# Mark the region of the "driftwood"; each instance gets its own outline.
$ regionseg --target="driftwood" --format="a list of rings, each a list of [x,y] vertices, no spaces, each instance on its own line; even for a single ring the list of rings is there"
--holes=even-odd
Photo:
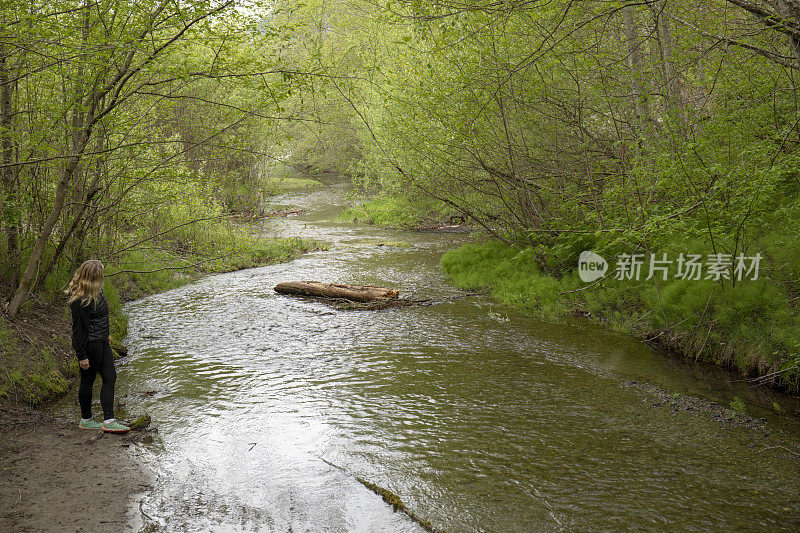
[[[323,297],[328,298],[343,299],[360,303],[393,300],[398,299],[399,290],[372,286],[362,286],[311,281],[281,282],[274,287],[275,291],[282,294]]]

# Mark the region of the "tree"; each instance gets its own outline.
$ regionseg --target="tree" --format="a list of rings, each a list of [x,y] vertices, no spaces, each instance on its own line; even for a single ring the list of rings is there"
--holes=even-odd
[[[53,4],[22,2],[2,8],[4,28],[0,42],[0,115],[3,161],[0,171],[4,191],[3,216],[7,255],[20,257],[22,273],[5,313],[14,318],[32,289],[39,285],[67,248],[74,247],[74,260],[80,259],[88,228],[100,225],[113,233],[113,219],[123,206],[135,218],[132,206],[124,199],[152,180],[173,181],[188,172],[197,176],[216,174],[207,148],[224,154],[255,152],[247,132],[256,134],[254,121],[267,119],[288,90],[273,52],[283,30],[276,25],[260,26],[231,0],[191,2],[100,0],[64,1]],[[195,102],[204,108],[194,118],[206,116],[206,129],[193,139],[186,136],[190,128],[169,117],[176,102]],[[24,257],[20,254],[19,239],[31,235]],[[266,12],[264,7],[249,1],[249,12]],[[9,265],[12,274],[19,271],[18,263]],[[165,199],[150,198],[147,202],[164,203]]]

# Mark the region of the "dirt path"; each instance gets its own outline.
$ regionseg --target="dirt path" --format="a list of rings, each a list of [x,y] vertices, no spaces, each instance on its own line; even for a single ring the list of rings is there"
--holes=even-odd
[[[133,455],[132,444],[137,434],[119,435],[106,434],[95,440],[98,432],[77,429],[75,421],[56,418],[45,412],[8,405],[0,405],[0,532],[56,531],[115,532],[139,530],[138,498],[155,483],[152,474]]]

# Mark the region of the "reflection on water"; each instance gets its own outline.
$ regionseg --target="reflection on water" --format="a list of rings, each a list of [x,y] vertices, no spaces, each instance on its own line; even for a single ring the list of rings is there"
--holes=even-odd
[[[144,500],[143,509],[159,528],[177,531],[420,531],[354,479],[356,475],[395,492],[417,513],[449,531],[496,531],[672,529],[792,529],[800,524],[798,463],[777,455],[751,430],[728,428],[696,414],[654,408],[619,382],[645,378],[676,389],[696,387],[690,375],[634,340],[585,325],[557,326],[539,323],[478,296],[432,306],[372,312],[338,311],[318,302],[276,295],[271,288],[282,280],[315,280],[378,284],[438,298],[458,293],[444,282],[437,261],[464,236],[362,228],[319,221],[336,213],[344,202],[336,190],[326,188],[307,196],[281,199],[284,204],[302,204],[312,211],[306,216],[267,223],[264,233],[314,236],[333,243],[329,251],[313,253],[290,263],[212,276],[191,285],[130,303],[130,355],[120,367],[120,382],[129,404],[151,413],[162,443],[151,459],[159,475],[158,487]],[[408,242],[405,248],[374,246],[385,240]]]

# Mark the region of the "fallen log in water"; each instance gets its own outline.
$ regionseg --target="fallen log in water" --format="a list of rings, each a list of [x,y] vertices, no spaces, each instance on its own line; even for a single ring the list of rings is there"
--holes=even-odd
[[[323,297],[328,298],[344,299],[363,303],[398,299],[399,290],[372,286],[361,286],[344,284],[326,283],[314,281],[294,281],[280,283],[274,287],[275,291],[282,294]]]
[[[367,301],[357,301],[343,297],[335,297],[317,294],[308,294],[291,290],[285,290],[284,287],[290,284],[304,283],[317,283],[315,282],[286,282],[276,286],[275,291],[280,293],[293,295],[308,296],[319,299],[335,309],[345,311],[373,311],[416,306],[428,306],[460,299],[488,294],[488,291],[471,291],[451,296],[436,299],[426,298],[402,298],[396,297],[376,299]],[[387,291],[398,292],[391,289],[382,289]]]

